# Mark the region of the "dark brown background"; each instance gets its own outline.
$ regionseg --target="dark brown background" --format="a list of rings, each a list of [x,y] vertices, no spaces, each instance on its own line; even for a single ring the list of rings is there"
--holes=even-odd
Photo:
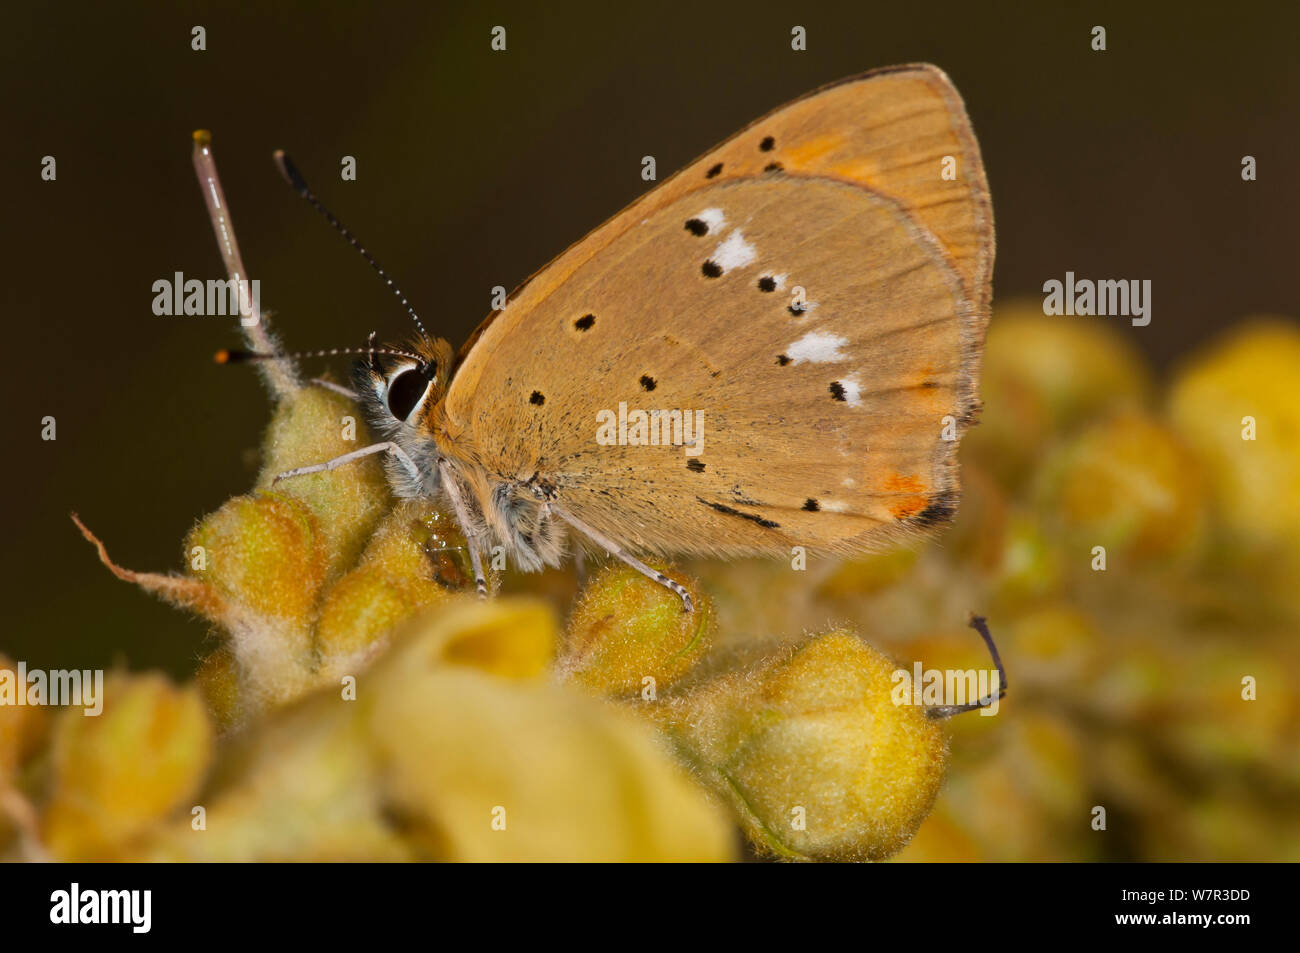
[[[205,628],[108,576],[66,517],[75,508],[127,566],[149,570],[179,567],[181,538],[195,519],[250,483],[248,456],[268,415],[264,395],[251,371],[214,366],[211,352],[238,339],[218,318],[155,318],[150,284],[175,272],[216,278],[222,270],[190,164],[190,130],[210,127],[244,255],[288,344],[301,347],[361,344],[372,328],[387,337],[406,333],[403,314],[368,268],[279,182],[269,156],[281,146],[401,282],[430,328],[459,343],[487,311],[490,287],[513,285],[641,192],[640,157],[655,154],[661,178],[758,115],[818,85],[877,66],[926,59],[947,70],[965,97],[985,155],[1000,240],[994,299],[1039,292],[1043,281],[1071,270],[1083,276],[1153,280],[1153,324],[1125,331],[1162,367],[1249,312],[1295,313],[1298,124],[1297,7],[1236,4],[1204,15],[1175,4],[1044,10],[1033,4],[848,3],[840,7],[756,2],[681,4],[494,4],[489,11],[438,4],[203,4],[132,9],[90,2],[9,9],[0,38],[3,74],[7,461],[2,649],[40,667],[102,666],[117,660],[187,672],[201,648]],[[338,181],[341,155],[358,157],[358,182]],[[1240,181],[1242,155],[1258,157],[1260,181]],[[809,51],[789,50],[791,25],[807,27]],[[509,51],[489,51],[489,30],[507,26]],[[39,180],[40,158],[57,156],[58,182]],[[58,442],[40,441],[40,418],[57,416]],[[1092,25],[1108,27],[1108,51],[1090,51]],[[207,27],[207,52],[190,51],[192,25]]]

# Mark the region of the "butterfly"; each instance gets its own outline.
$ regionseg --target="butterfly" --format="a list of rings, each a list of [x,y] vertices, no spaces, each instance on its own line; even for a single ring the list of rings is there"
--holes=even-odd
[[[479,594],[487,594],[482,555],[497,545],[523,571],[559,565],[575,539],[600,548],[677,593],[690,611],[688,592],[641,558],[681,554],[723,557],[805,551],[853,555],[935,527],[953,517],[959,498],[957,443],[979,412],[978,380],[991,294],[993,231],[990,197],[976,140],[958,92],[940,69],[920,63],[880,69],[820,89],[754,122],[649,192],[535,273],[480,325],[460,350],[420,329],[408,346],[368,347],[353,373],[354,392],[380,441],[343,457],[289,471],[280,480],[331,468],[382,451],[395,495],[446,501],[465,534]],[[283,157],[280,167],[292,184],[352,240]]]

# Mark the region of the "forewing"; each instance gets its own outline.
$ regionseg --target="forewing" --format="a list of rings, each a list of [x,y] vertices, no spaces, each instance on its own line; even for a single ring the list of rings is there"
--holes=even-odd
[[[976,384],[987,307],[992,238],[982,169],[960,102],[942,74],[930,67],[908,67],[833,86],[762,119],[598,229],[533,278],[477,336],[449,392],[443,425],[450,453],[494,481],[545,479],[574,516],[624,544],[653,551],[763,552],[795,544],[847,553],[950,516],[956,501],[955,441],[977,409]],[[685,414],[703,423],[702,448],[637,445],[636,411]],[[614,443],[599,438],[610,414],[620,423]]]
[[[961,277],[978,319],[987,320],[994,252],[992,211],[981,156],[960,95],[942,70],[927,63],[886,67],[832,84],[774,110],[718,145],[577,242],[514,290],[505,309],[491,313],[463,345],[457,359],[470,388],[478,368],[499,340],[582,265],[600,252],[616,237],[648,215],[707,185],[756,176],[774,162],[792,174],[817,175],[859,185],[901,202],[936,239]],[[771,149],[762,148],[771,136]]]

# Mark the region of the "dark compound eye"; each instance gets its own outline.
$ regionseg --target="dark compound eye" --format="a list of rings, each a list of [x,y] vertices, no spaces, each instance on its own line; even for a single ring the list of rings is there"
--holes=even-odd
[[[405,420],[410,415],[422,398],[429,383],[423,368],[412,368],[403,371],[389,381],[386,397],[388,408],[396,419]]]

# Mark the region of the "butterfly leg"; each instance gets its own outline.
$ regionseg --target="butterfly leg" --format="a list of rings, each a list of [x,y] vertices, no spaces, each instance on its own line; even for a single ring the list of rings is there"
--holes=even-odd
[[[582,523],[552,501],[549,505],[549,510],[572,527],[602,547],[611,555],[619,559],[649,578],[672,591],[682,599],[684,611],[689,612],[693,610],[693,604],[690,596],[685,588],[662,573],[638,560],[609,538]]]
[[[474,524],[470,522],[468,513],[460,493],[459,486],[454,476],[445,465],[439,464],[443,485],[447,490],[457,520],[464,534],[469,553],[477,591],[480,598],[486,598],[488,594],[487,585],[478,544],[478,539],[472,528]]]
[[[573,554],[575,569],[579,587],[585,586],[587,578],[585,555],[581,547],[574,547]]]
[[[274,478],[273,484],[282,480],[313,473],[333,470],[366,456],[383,452],[391,453],[400,460],[414,480],[421,481],[421,475],[413,460],[400,446],[390,441],[371,445],[318,464],[295,468],[281,473]]]

